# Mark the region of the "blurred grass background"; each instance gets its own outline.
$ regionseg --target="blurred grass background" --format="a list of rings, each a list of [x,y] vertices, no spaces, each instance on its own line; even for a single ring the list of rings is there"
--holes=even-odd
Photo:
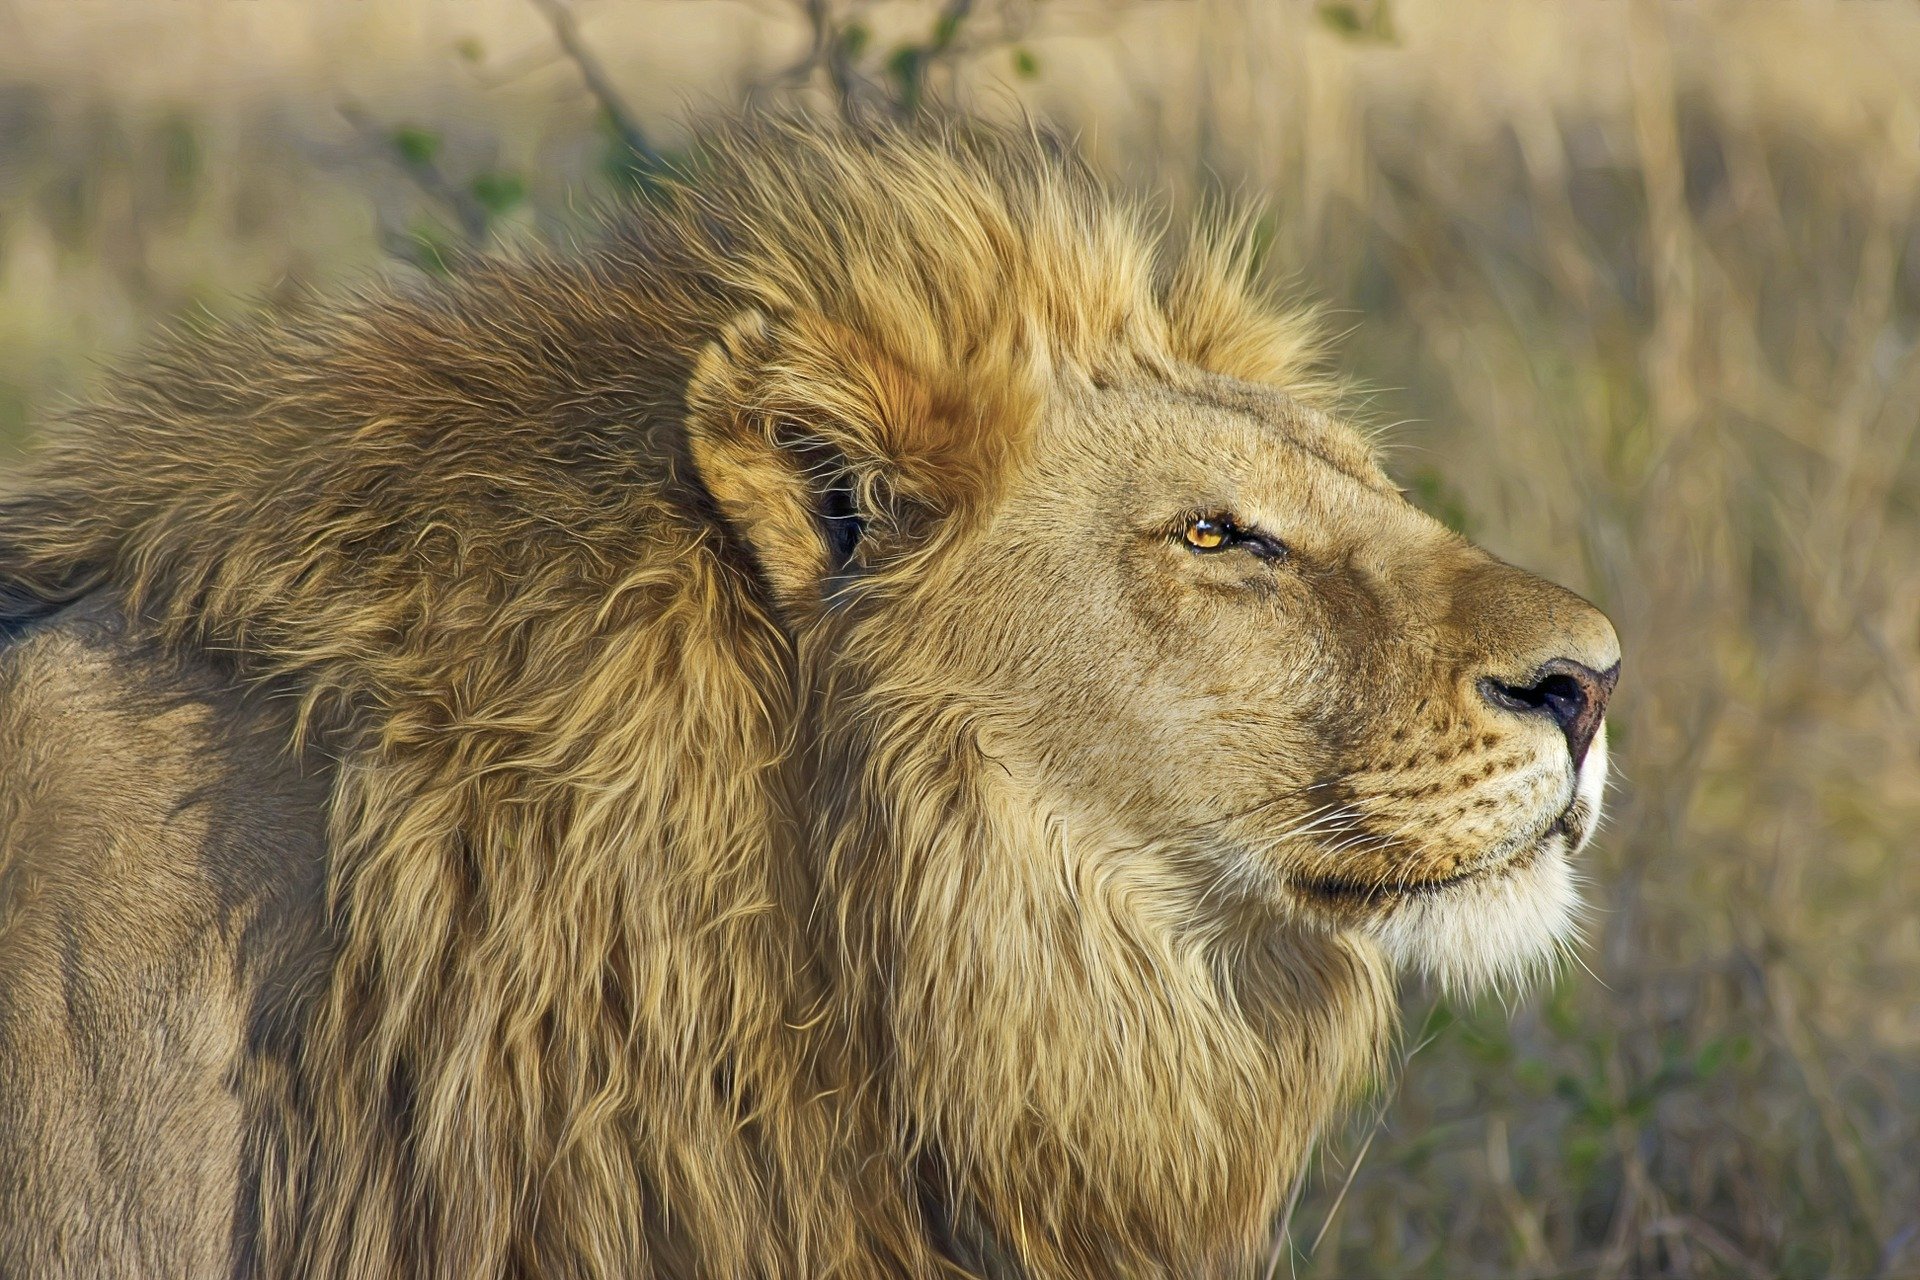
[[[433,270],[450,244],[576,233],[584,206],[647,180],[646,152],[670,152],[701,107],[752,97],[865,96],[900,109],[941,97],[993,114],[1027,108],[1072,130],[1115,180],[1185,206],[1223,191],[1266,201],[1269,270],[1328,303],[1397,475],[1421,501],[1501,554],[1582,590],[1617,620],[1628,657],[1612,723],[1618,773],[1610,823],[1585,861],[1595,905],[1586,964],[1512,1009],[1407,991],[1410,1066],[1348,1133],[1331,1136],[1271,1259],[1275,1276],[1920,1276],[1920,279],[1920,7],[1902,3],[1590,3],[986,0],[937,3],[478,0],[336,5],[288,0],[0,1],[0,466],[45,415],[162,325],[200,307],[227,313],[302,282],[349,283],[375,270]]]

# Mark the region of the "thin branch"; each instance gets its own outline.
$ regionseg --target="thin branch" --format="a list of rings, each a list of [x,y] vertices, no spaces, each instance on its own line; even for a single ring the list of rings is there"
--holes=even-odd
[[[1309,1158],[1303,1159],[1300,1169],[1296,1171],[1263,1274],[1263,1280],[1278,1280],[1278,1269],[1282,1256],[1287,1257],[1291,1269],[1297,1273],[1292,1242],[1291,1224],[1308,1179],[1308,1163],[1320,1139],[1317,1128],[1306,1145]]]
[[[402,155],[394,143],[390,133],[352,102],[337,103],[338,112],[360,136],[394,160],[422,191],[452,213],[469,241],[478,244],[486,237],[490,221],[487,211],[473,196],[447,177],[443,171],[429,159],[416,159]]]
[[[812,48],[803,65],[808,78],[815,67],[824,67],[837,104],[844,118],[852,119],[857,112],[864,81],[854,66],[846,28],[835,25],[828,0],[804,0],[803,11],[812,35]]]
[[[530,0],[546,19],[560,48],[575,66],[587,90],[599,104],[621,141],[644,166],[654,169],[662,167],[661,157],[649,142],[629,109],[596,57],[584,42],[570,5],[564,0]]]
[[[974,0],[946,0],[935,28],[936,35],[934,53],[939,54],[954,43],[954,39],[974,7]]]

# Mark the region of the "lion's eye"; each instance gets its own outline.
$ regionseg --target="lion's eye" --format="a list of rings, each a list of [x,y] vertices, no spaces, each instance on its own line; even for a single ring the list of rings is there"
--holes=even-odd
[[[1180,539],[1192,551],[1208,553],[1234,548],[1244,548],[1264,560],[1271,562],[1283,559],[1287,554],[1287,547],[1277,539],[1260,531],[1242,526],[1231,515],[1217,514],[1189,516],[1181,527]]]
[[[1223,517],[1213,516],[1190,517],[1183,530],[1183,538],[1187,545],[1195,550],[1208,551],[1217,550],[1228,545],[1234,538],[1237,531],[1231,521]]]

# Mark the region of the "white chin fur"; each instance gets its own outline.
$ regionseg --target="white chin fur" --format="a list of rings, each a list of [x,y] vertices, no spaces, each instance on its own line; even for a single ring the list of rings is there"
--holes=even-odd
[[[1561,834],[1546,835],[1532,851],[1521,850],[1517,865],[1436,893],[1404,898],[1365,928],[1401,967],[1422,972],[1450,992],[1471,993],[1493,988],[1518,989],[1549,973],[1577,942],[1581,901],[1570,859],[1587,841],[1598,822],[1605,783],[1607,757],[1604,725],[1579,771],[1574,790],[1576,803],[1588,813],[1576,832],[1577,845]]]

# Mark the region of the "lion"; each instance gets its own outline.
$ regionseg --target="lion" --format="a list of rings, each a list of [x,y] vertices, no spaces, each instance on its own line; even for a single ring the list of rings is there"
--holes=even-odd
[[[0,1178],[0,1274],[51,1276],[570,1277],[1178,1276],[1232,1272],[1262,1251],[1314,1139],[1382,1068],[1400,971],[1476,989],[1552,963],[1577,930],[1573,860],[1599,817],[1617,637],[1593,605],[1488,555],[1408,503],[1340,409],[1311,315],[1259,290],[1245,220],[1201,218],[1191,230],[1102,186],[1068,148],[1031,129],[746,119],[710,126],[687,169],[573,249],[526,249],[174,336],[65,419],[0,502]]]

